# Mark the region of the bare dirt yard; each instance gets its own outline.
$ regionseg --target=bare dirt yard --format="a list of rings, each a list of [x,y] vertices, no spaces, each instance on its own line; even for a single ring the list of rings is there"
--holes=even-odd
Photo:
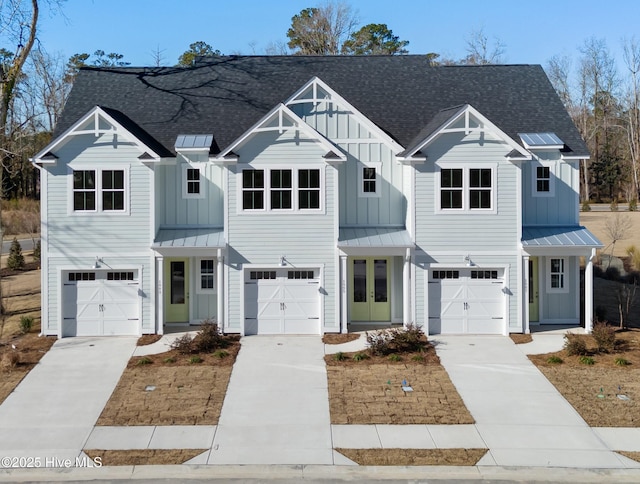
[[[584,355],[568,355],[567,350],[541,355],[529,356],[532,361],[576,410],[591,427],[640,427],[640,330],[632,329],[625,331],[618,331],[616,335],[617,343],[614,350],[608,353],[597,352],[593,336],[587,335],[573,336],[585,341],[587,350]],[[562,362],[554,363],[559,358]]]
[[[626,212],[622,211],[616,212],[595,212],[580,212],[580,223],[590,230],[605,246],[608,246],[612,241],[606,226],[607,222],[617,217],[629,218],[630,227],[626,232],[625,237],[616,244],[614,255],[618,257],[626,256],[626,248],[633,244],[640,245],[640,212]],[[610,253],[610,249],[607,249],[607,253]]]
[[[435,465],[454,466],[474,466],[486,453],[488,449],[347,449],[337,448],[336,450],[347,457],[360,465],[373,466],[431,466]]]
[[[233,364],[240,347],[239,338],[233,338],[225,349],[210,353],[195,353],[186,355],[174,350],[155,355],[132,358],[97,422],[97,425],[109,426],[158,425],[217,425],[229,380]]]
[[[191,459],[204,452],[209,449],[149,449],[127,450],[111,450],[85,449],[84,452],[92,459],[100,458],[102,465],[107,466],[157,465],[179,465]]]

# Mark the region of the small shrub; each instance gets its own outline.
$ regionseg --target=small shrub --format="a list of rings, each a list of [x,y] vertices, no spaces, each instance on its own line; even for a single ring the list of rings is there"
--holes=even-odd
[[[628,210],[632,212],[635,211],[637,211],[637,199],[632,199],[631,201],[630,199],[628,206]]]
[[[411,360],[417,362],[421,362],[425,359],[423,355],[419,354],[416,354],[411,357]]]
[[[620,278],[620,272],[618,268],[617,267],[609,266],[605,271],[605,278],[612,281],[618,281]]]
[[[378,331],[375,331],[371,333],[366,332],[366,337],[367,343],[369,350],[373,355],[382,356],[389,354],[392,350],[391,349],[391,344],[393,337],[391,333],[392,330],[382,330]]]
[[[618,366],[625,366],[630,365],[630,362],[624,358],[620,357],[616,358],[615,359],[615,364]]]
[[[189,359],[189,363],[192,364],[198,364],[203,362],[204,361],[203,358],[198,355],[192,355]]]
[[[42,241],[38,240],[35,245],[33,251],[32,257],[35,262],[40,262],[41,258],[41,242]]]
[[[388,360],[393,362],[397,362],[402,361],[402,357],[400,355],[396,354],[391,354],[388,356]]]
[[[424,350],[426,343],[426,338],[421,327],[412,323],[403,328],[395,328],[376,331],[371,333],[367,332],[366,337],[370,352],[375,355],[380,356],[385,356],[394,353],[410,353]]]
[[[369,357],[366,353],[362,353],[360,352],[355,354],[354,353],[353,360],[356,361],[360,361],[368,359]]]
[[[579,335],[568,333],[564,336],[565,342],[563,347],[567,354],[567,355],[572,356],[576,355],[581,356],[587,354],[587,350],[586,343],[583,338]]]
[[[592,335],[596,343],[598,352],[604,353],[608,353],[614,350],[616,338],[616,329],[608,325],[604,322],[598,322],[593,326]]]
[[[579,358],[579,362],[582,364],[587,365],[593,365],[595,364],[595,360],[592,357],[588,356],[582,356]]]
[[[12,270],[18,270],[23,268],[25,264],[24,255],[23,257],[21,246],[17,239],[14,236],[10,249],[9,256],[7,262],[7,266]]]
[[[617,212],[619,208],[617,199],[613,199],[610,204],[610,210],[613,212]]]
[[[586,212],[592,211],[591,210],[591,209],[589,201],[584,201],[581,206],[581,211]]]
[[[185,355],[190,354],[195,352],[196,350],[194,339],[190,334],[186,334],[176,339],[171,345],[171,348],[177,350],[181,354]]]
[[[33,326],[34,320],[35,319],[31,316],[21,316],[20,319],[20,329],[22,334],[26,334],[30,332]]]
[[[555,355],[548,358],[547,361],[548,364],[559,364],[563,363],[563,359],[558,356]]]
[[[176,359],[172,357],[168,357],[163,360],[163,363],[168,364],[175,363],[176,361]]]
[[[217,324],[210,320],[206,320],[201,323],[200,329],[195,339],[195,350],[198,352],[212,352],[218,349],[227,347],[228,343],[223,334],[219,332]]]
[[[627,254],[630,258],[631,264],[636,271],[640,271],[640,252],[634,244],[626,249]]]
[[[140,358],[136,363],[136,366],[140,366],[152,364],[153,362],[151,359],[145,356],[145,357]]]
[[[229,356],[229,353],[225,350],[217,350],[212,354],[216,357],[220,359],[223,359]]]
[[[333,355],[333,360],[336,361],[343,361],[347,359],[347,356],[342,352],[338,352]]]
[[[9,371],[16,367],[20,362],[20,356],[18,352],[12,350],[8,350],[3,353],[0,358],[0,367],[5,371]]]

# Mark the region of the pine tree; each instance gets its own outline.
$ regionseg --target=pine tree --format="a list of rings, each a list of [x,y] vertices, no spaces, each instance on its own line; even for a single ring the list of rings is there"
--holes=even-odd
[[[10,251],[7,263],[9,269],[14,270],[22,269],[25,264],[24,255],[23,257],[21,246],[17,239],[14,236],[10,249]]]

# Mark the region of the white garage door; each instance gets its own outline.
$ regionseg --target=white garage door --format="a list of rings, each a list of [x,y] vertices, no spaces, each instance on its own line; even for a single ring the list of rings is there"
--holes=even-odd
[[[320,290],[319,270],[266,269],[245,271],[245,334],[320,334]]]
[[[63,319],[62,336],[139,335],[139,287],[137,271],[73,271],[63,273],[63,287],[62,302]]]
[[[428,287],[429,317],[429,334],[502,334],[504,330],[504,314],[505,302],[503,290],[504,282],[504,269],[453,269],[449,270],[431,270]]]

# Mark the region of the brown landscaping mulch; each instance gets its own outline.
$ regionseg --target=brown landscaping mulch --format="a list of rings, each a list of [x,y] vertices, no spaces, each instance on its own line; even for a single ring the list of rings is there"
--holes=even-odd
[[[179,465],[203,453],[209,449],[147,449],[125,450],[113,450],[85,449],[84,452],[92,459],[100,458],[102,465],[107,466],[153,465]]]
[[[174,350],[160,354],[132,358],[98,420],[97,425],[111,426],[144,425],[213,425],[217,424],[234,362],[241,343],[236,340],[225,350],[229,355],[221,359],[213,354],[183,355]],[[198,356],[204,360],[200,363],[190,363],[192,356]],[[139,364],[141,360],[147,364]]]
[[[527,334],[511,333],[509,336],[515,344],[524,344],[529,343],[533,341],[531,334]]]
[[[162,335],[156,334],[145,334],[147,335],[142,335],[137,341],[137,346],[144,346],[152,344],[158,341],[162,338]]]
[[[336,450],[348,458],[360,465],[369,466],[430,466],[434,465],[457,466],[474,466],[486,453],[488,449],[349,449],[337,448]]]
[[[627,457],[633,460],[640,462],[640,452],[622,451],[618,451],[616,452]]]
[[[346,361],[336,361],[332,355],[326,355],[331,420],[331,424],[466,424],[475,423],[452,383],[447,373],[441,365],[433,347],[429,346],[425,353],[402,354],[402,361],[392,362],[384,357],[373,357],[360,361],[353,361],[353,353],[344,354]],[[402,388],[404,380],[414,390],[406,393]],[[418,356],[423,357],[423,361],[415,361],[411,358]]]
[[[594,361],[594,365],[586,365],[580,362],[580,356],[567,356],[566,350],[542,355],[533,355],[529,358],[577,411],[590,426],[603,427],[640,427],[640,329],[617,332],[617,339],[621,342],[614,353],[596,353],[592,336],[581,336],[588,344],[588,350]],[[625,358],[630,364],[626,366],[615,365],[616,358]],[[559,364],[552,364],[547,361],[552,356],[557,356],[564,361]],[[622,400],[617,395],[625,395],[628,399]]]
[[[340,334],[332,333],[324,334],[322,340],[324,344],[341,344],[349,342],[356,340],[360,338],[360,334],[356,333],[348,333]]]

